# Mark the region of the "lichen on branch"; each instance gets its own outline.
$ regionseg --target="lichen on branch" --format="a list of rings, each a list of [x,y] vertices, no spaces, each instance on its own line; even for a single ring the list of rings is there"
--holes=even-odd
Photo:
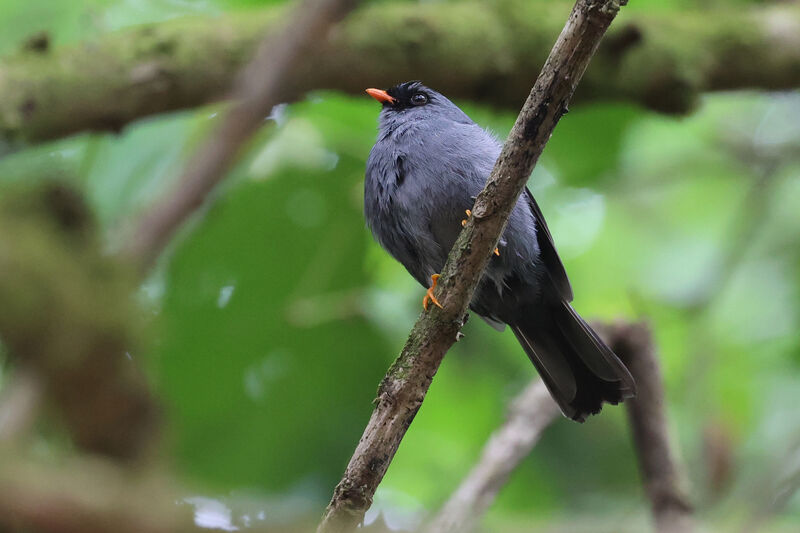
[[[196,17],[145,25],[101,36],[93,41],[52,49],[41,36],[18,53],[0,60],[0,137],[37,142],[87,130],[118,130],[139,117],[197,106],[224,98],[233,76],[247,63],[264,34],[278,33],[288,20],[288,11],[280,6],[210,18]],[[530,2],[526,0],[505,0],[489,3],[380,3],[362,7],[330,39],[320,39],[307,60],[296,65],[296,82],[286,85],[280,98],[290,101],[313,89],[333,89],[358,94],[370,86],[390,86],[405,79],[421,79],[450,96],[514,109],[529,91],[530,73],[542,67],[550,44],[560,31],[565,2]],[[684,113],[691,111],[702,91],[750,88],[776,90],[800,87],[800,6],[791,4],[749,9],[735,7],[651,13],[627,13],[607,37],[575,98],[579,100],[629,100],[659,112]]]

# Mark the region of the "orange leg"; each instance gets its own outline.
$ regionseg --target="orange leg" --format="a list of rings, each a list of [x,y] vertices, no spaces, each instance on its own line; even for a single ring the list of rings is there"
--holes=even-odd
[[[441,276],[438,274],[433,274],[431,277],[432,282],[432,286],[428,289],[424,298],[423,299],[423,307],[427,312],[430,302],[432,302],[440,308],[444,308],[436,298],[435,298],[434,294],[434,290],[437,284],[438,278]]]
[[[495,247],[494,252],[495,256],[500,256],[499,249]],[[472,213],[468,208],[465,212],[468,218],[469,217],[470,217]],[[467,220],[465,219],[461,221],[461,223],[462,227],[466,226]]]

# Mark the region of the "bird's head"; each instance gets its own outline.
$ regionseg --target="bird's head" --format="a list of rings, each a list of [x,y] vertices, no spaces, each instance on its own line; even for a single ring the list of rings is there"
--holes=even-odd
[[[432,119],[445,120],[462,123],[472,123],[471,119],[453,103],[443,95],[417,81],[409,81],[397,85],[386,90],[371,88],[365,90],[369,95],[382,104],[381,119],[382,124],[391,123]]]

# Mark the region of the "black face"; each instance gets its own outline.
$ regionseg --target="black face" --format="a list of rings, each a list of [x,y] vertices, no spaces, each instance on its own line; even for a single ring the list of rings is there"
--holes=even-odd
[[[410,81],[395,86],[387,90],[387,93],[395,99],[394,104],[386,104],[394,110],[400,110],[423,106],[429,103],[431,96],[425,86],[420,81]]]

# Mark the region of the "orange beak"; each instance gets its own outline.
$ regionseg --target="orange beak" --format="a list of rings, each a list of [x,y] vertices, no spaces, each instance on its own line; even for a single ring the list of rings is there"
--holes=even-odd
[[[389,95],[386,91],[379,89],[372,88],[368,88],[365,92],[376,100],[381,103],[385,103],[394,104],[396,99]]]

